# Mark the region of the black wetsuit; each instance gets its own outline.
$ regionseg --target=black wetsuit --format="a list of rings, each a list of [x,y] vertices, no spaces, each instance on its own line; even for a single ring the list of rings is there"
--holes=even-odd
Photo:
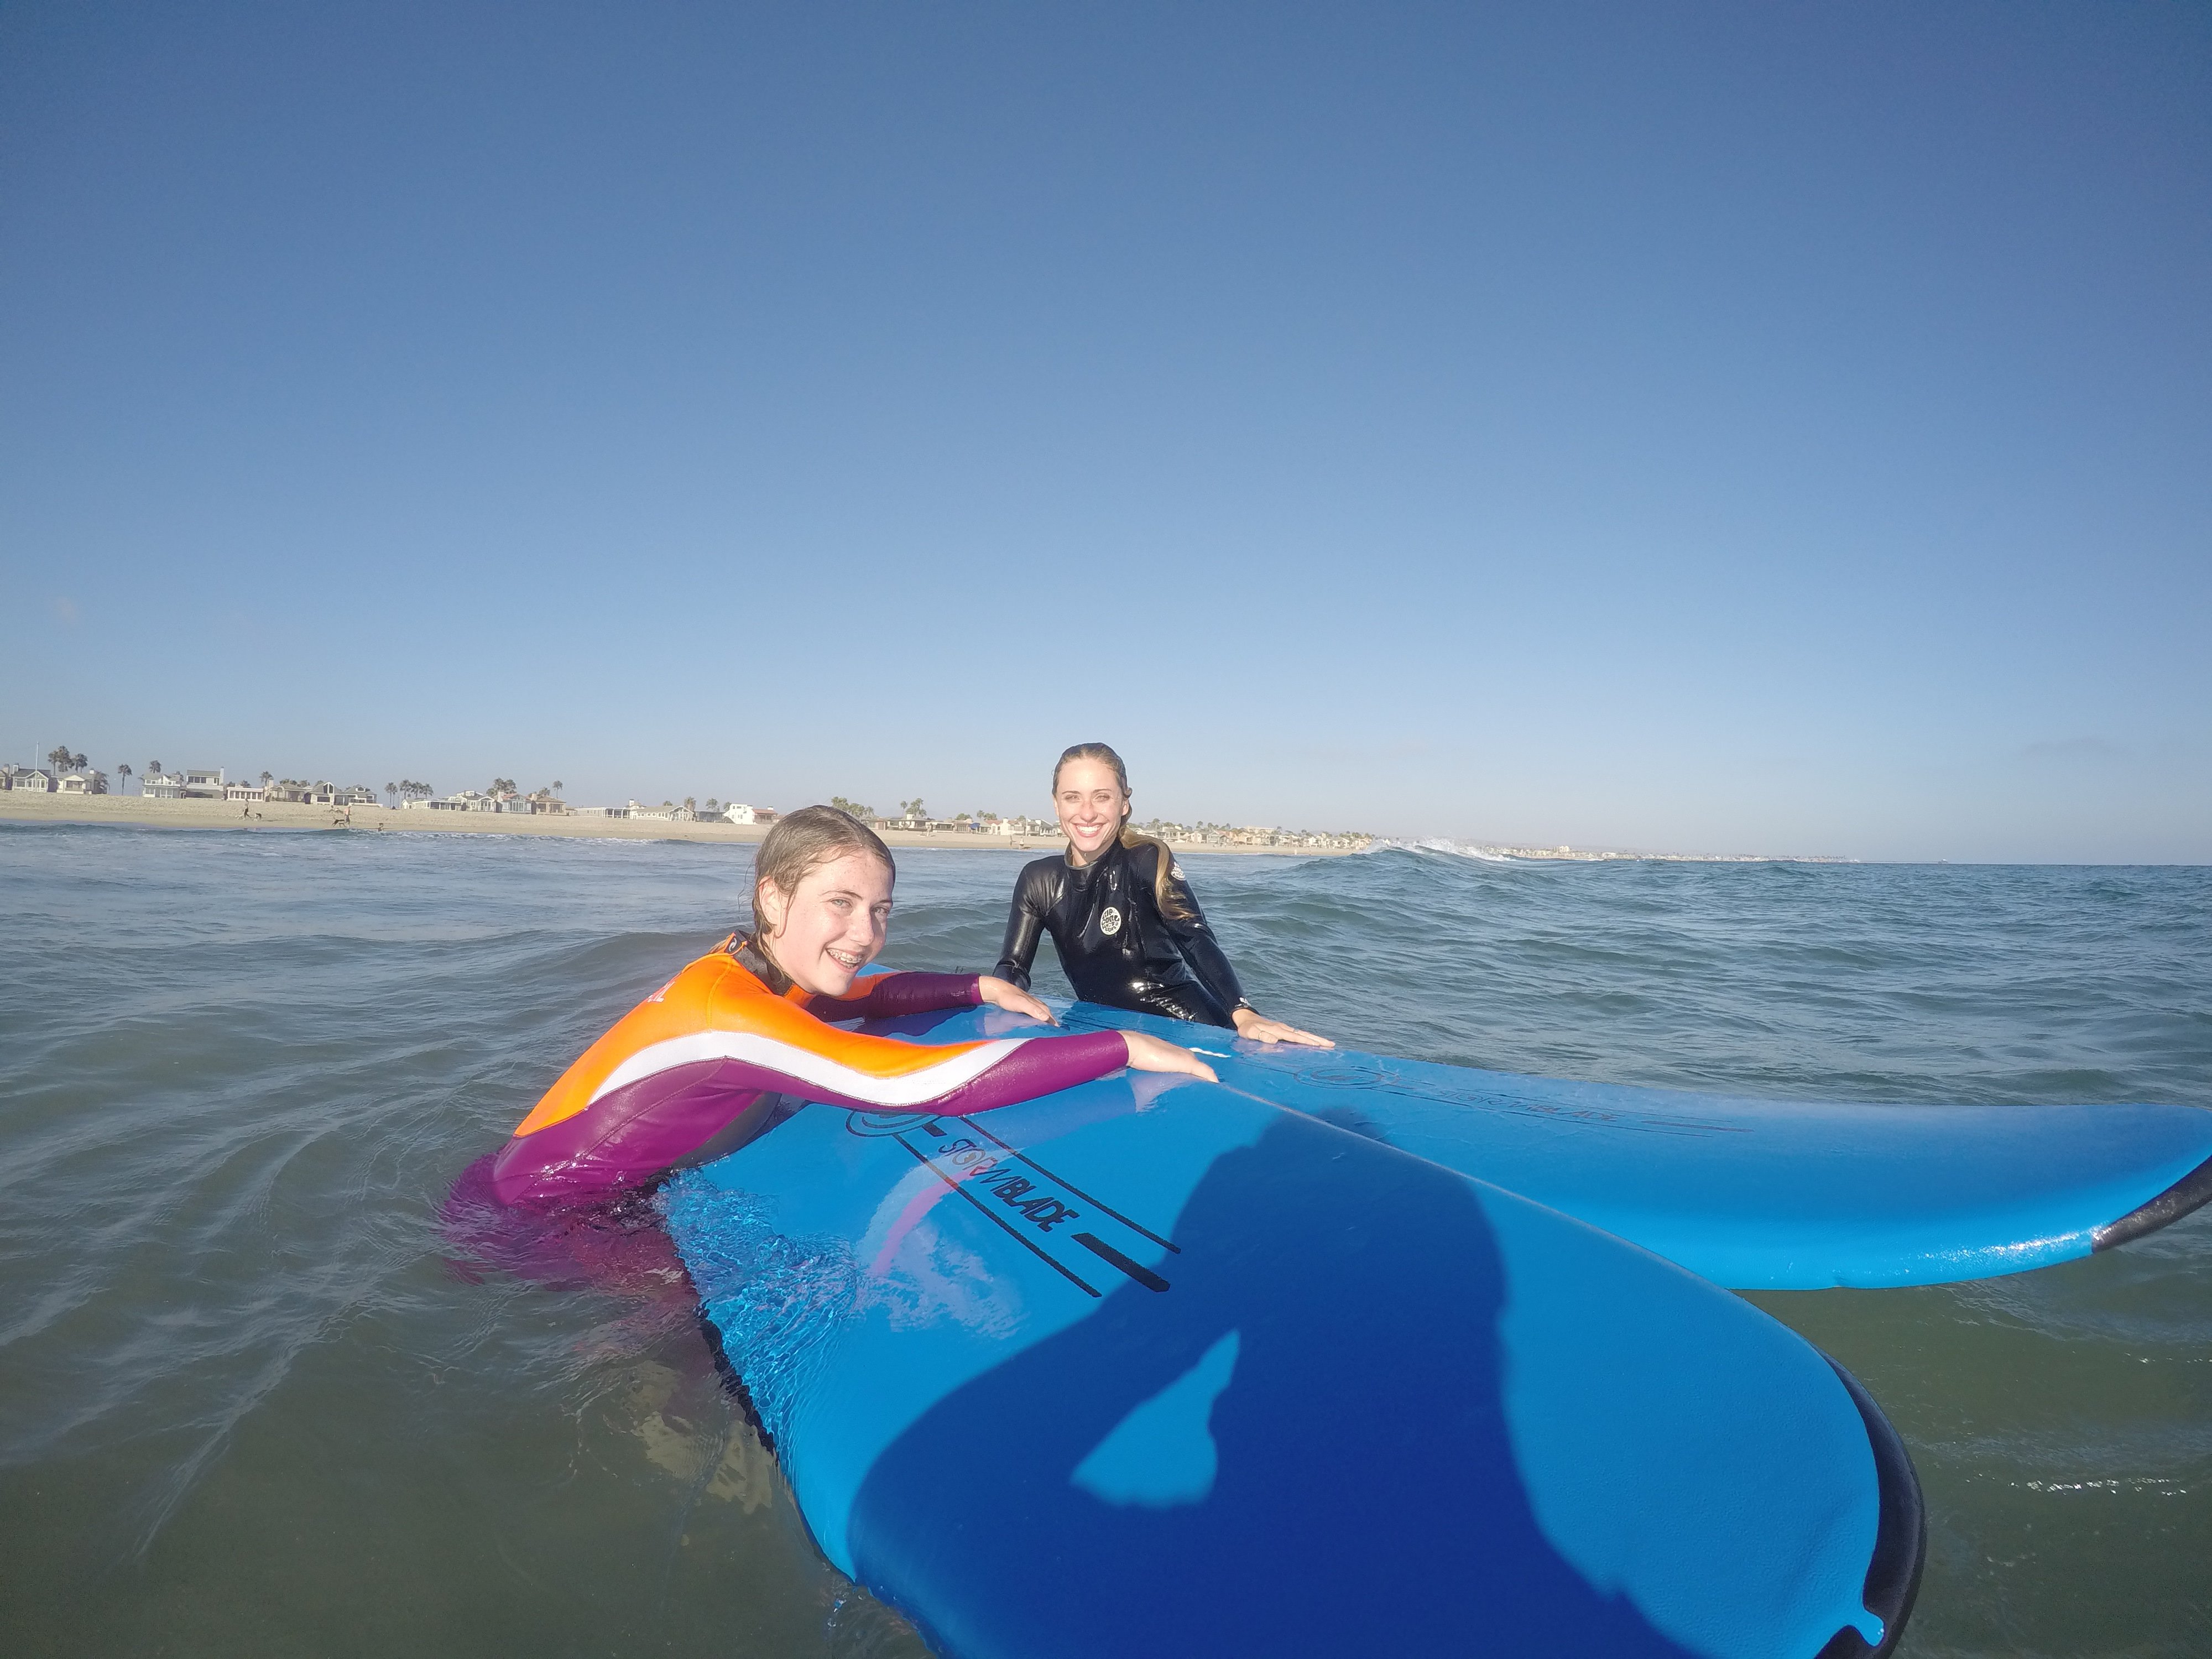
[[[1079,997],[1085,1001],[1233,1029],[1233,1012],[1248,1006],[1235,974],[1170,854],[1158,843],[1144,842],[1133,850],[1117,840],[1088,866],[1074,866],[1064,854],[1030,863],[1018,881],[996,976],[1027,989],[1039,933],[1051,933],[1064,972]],[[1155,880],[1160,859],[1169,859],[1165,908],[1183,919],[1170,919],[1155,896]]]

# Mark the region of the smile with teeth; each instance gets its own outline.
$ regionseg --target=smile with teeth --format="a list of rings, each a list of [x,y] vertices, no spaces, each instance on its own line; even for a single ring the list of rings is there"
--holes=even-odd
[[[825,947],[825,953],[848,969],[855,969],[862,964],[862,959],[858,954],[838,950],[833,947]]]

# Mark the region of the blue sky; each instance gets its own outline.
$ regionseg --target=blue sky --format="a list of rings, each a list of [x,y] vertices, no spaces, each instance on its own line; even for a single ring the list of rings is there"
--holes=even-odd
[[[2212,860],[2212,9],[2185,5],[502,7],[11,5],[0,26],[0,746],[364,781],[566,782],[569,798],[926,799],[937,809],[1040,810],[1053,755],[1102,737],[1131,759],[1140,813],[1575,844],[1960,859]]]

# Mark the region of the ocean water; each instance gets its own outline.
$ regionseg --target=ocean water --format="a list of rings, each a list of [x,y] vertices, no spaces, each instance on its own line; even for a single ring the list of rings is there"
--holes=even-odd
[[[920,1656],[912,1631],[817,1559],[775,1468],[727,1398],[648,1214],[556,1241],[568,1270],[468,1258],[443,1218],[455,1182],[601,1029],[738,920],[750,884],[744,851],[684,845],[360,833],[191,833],[0,824],[0,1650],[10,1654]],[[1499,863],[1391,849],[1346,860],[1184,859],[1259,1006],[1364,1048],[1516,1071],[1798,1098],[1996,1102],[2159,1100],[2212,1105],[2212,870]],[[1906,1655],[2185,1656],[2212,1651],[2212,1210],[2123,1250],[2035,1274],[1948,1288],[1761,1295],[1759,1304],[1835,1354],[1869,1386],[1910,1443],[1929,1501],[1930,1557]],[[892,966],[988,967],[1020,854],[902,854]]]

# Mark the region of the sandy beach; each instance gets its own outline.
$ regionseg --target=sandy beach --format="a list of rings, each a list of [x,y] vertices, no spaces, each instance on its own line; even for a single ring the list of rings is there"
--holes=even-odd
[[[117,795],[58,795],[0,791],[0,821],[95,823],[179,830],[293,830],[349,828],[356,830],[505,835],[749,844],[763,839],[767,827],[726,823],[356,807],[347,810],[283,803],[241,804],[206,800],[172,800]],[[1065,845],[1058,836],[1004,836],[966,832],[879,831],[891,848],[968,851],[1052,851]],[[1344,856],[1350,849],[1340,848],[1261,847],[1176,843],[1194,852],[1310,857]]]

